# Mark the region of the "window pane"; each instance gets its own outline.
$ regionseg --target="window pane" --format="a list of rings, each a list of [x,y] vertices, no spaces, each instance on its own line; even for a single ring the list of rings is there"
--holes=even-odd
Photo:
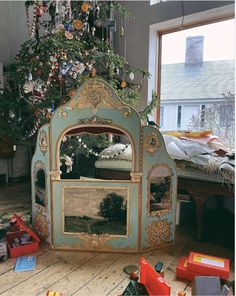
[[[161,126],[161,131],[174,130],[213,130],[214,134],[226,140],[225,133],[229,132],[218,127],[233,125],[234,115],[234,106],[234,91],[235,87],[234,64],[234,20],[228,20],[162,35],[161,78],[161,106],[165,108],[165,114],[163,114],[163,123]],[[230,129],[233,134],[229,136],[234,136],[234,130]],[[215,113],[214,120],[211,113]],[[232,112],[227,111],[231,108]]]

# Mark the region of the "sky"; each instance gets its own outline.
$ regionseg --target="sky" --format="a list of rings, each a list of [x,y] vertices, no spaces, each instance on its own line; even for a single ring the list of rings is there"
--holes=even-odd
[[[217,60],[231,60],[235,58],[235,40],[234,19],[231,20],[223,21],[212,24],[196,27],[191,29],[187,29],[176,32],[163,35],[162,40],[162,64],[183,63],[185,59],[185,53],[186,37],[191,36],[204,36],[204,44],[203,59],[204,61]]]

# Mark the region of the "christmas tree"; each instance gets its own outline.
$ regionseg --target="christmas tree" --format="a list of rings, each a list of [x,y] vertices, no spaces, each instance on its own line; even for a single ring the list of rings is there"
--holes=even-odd
[[[120,4],[114,1],[72,1],[68,0],[64,1],[25,1],[26,17],[26,22],[29,35],[29,40],[22,45],[14,63],[5,69],[6,86],[0,95],[1,132],[11,138],[16,142],[23,141],[34,141],[39,127],[50,119],[55,108],[65,103],[74,95],[75,91],[85,80],[95,76],[101,77],[110,83],[117,91],[119,95],[124,102],[133,106],[137,106],[139,95],[143,80],[149,75],[146,71],[138,69],[129,65],[125,58],[115,53],[112,44],[112,35],[116,28],[116,21],[112,18],[113,10],[123,20],[129,18],[129,12]],[[122,39],[125,33],[122,26],[118,33]],[[151,106],[153,106],[155,100],[153,100]]]

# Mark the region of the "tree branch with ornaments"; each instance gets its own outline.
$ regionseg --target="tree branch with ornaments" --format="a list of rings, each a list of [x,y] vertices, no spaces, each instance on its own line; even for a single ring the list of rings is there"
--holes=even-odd
[[[50,1],[25,1],[26,23],[29,39],[22,45],[14,63],[5,69],[5,74],[7,82],[6,88],[0,92],[0,111],[2,115],[0,122],[3,132],[17,142],[22,140],[30,142],[34,141],[37,132],[41,125],[50,120],[53,110],[68,101],[75,91],[83,82],[92,77],[101,77],[110,83],[117,91],[124,102],[136,106],[140,97],[140,92],[143,82],[150,74],[146,71],[130,66],[125,58],[115,53],[112,44],[112,35],[116,29],[115,21],[111,16],[114,9],[119,13],[119,18],[126,21],[130,16],[129,12],[120,4],[114,1],[73,1],[69,0],[64,1],[54,0]],[[120,27],[120,38],[124,38],[124,26]]]

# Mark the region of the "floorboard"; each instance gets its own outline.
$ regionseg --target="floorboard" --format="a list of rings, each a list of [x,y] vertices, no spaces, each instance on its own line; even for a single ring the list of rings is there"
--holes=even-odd
[[[58,251],[50,250],[46,243],[41,243],[39,251],[35,254],[37,257],[37,262],[35,271],[21,272],[15,274],[14,269],[16,258],[8,259],[6,262],[0,263],[0,295],[5,296],[45,296],[48,290],[59,291],[65,296],[73,295],[78,296],[96,296],[102,295],[117,296],[122,294],[129,282],[128,276],[124,273],[123,268],[125,265],[132,264],[139,266],[140,256],[144,256],[153,267],[159,261],[163,262],[164,277],[171,286],[171,295],[177,295],[178,291],[186,289],[187,296],[191,295],[191,282],[177,280],[175,271],[178,261],[181,256],[186,256],[191,251],[196,251],[201,252],[231,259],[231,270],[230,279],[234,280],[234,251],[218,244],[200,243],[195,241],[194,236],[194,229],[188,225],[181,225],[176,232],[176,239],[175,243],[143,254],[122,254]],[[28,183],[19,184],[5,185],[0,186],[0,227],[3,220],[11,217],[15,212],[20,213],[27,213],[31,211],[30,188]]]

